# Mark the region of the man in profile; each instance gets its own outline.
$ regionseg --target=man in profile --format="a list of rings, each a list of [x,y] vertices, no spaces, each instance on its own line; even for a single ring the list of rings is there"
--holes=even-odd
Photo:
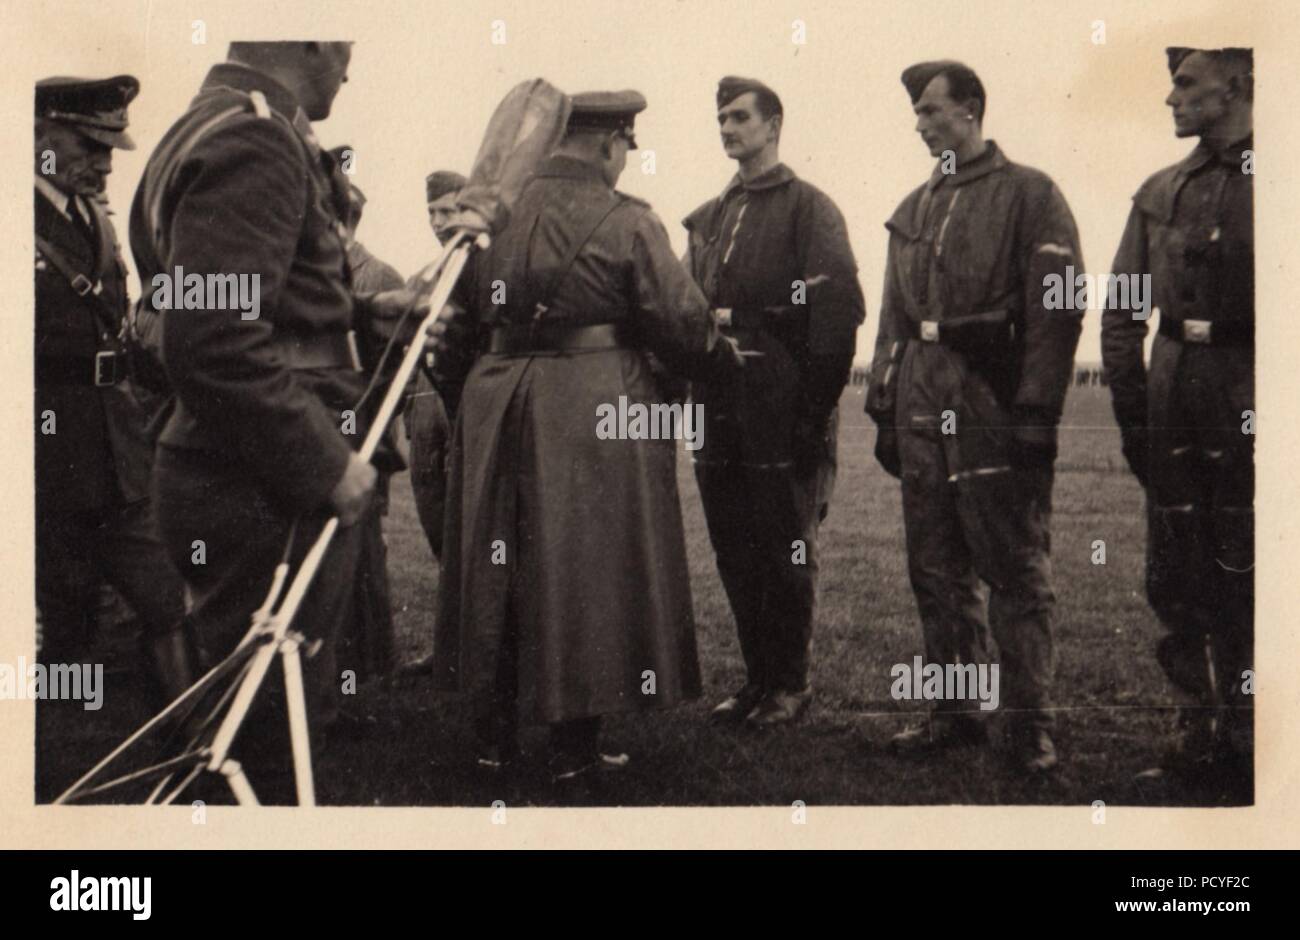
[[[1125,310],[1106,310],[1102,325],[1103,362],[1128,464],[1146,492],[1148,506],[1147,595],[1167,634],[1157,646],[1157,659],[1172,683],[1192,700],[1179,716],[1179,741],[1165,762],[1167,769],[1199,775],[1210,770],[1236,785],[1252,780],[1253,700],[1249,685],[1254,635],[1254,360],[1253,140],[1252,136],[1253,56],[1250,49],[1168,49],[1173,88],[1168,97],[1176,137],[1200,139],[1187,157],[1151,176],[1137,192],[1112,270],[1118,275],[1149,276],[1159,322],[1148,365],[1143,360],[1148,321]]]
[[[218,662],[236,647],[266,594],[277,564],[287,554],[292,564],[299,562],[328,518],[337,515],[341,524],[294,622],[296,627],[322,643],[317,655],[303,661],[312,732],[328,727],[338,714],[339,681],[333,644],[350,615],[363,518],[375,488],[376,469],[355,451],[366,434],[364,415],[354,412],[367,382],[357,350],[383,347],[383,324],[400,315],[410,296],[355,297],[349,283],[341,226],[349,208],[348,190],[312,133],[311,122],[328,118],[352,56],[349,42],[236,42],[230,46],[229,60],[213,67],[187,110],[164,136],[146,168],[132,211],[131,243],[143,283],[159,274],[258,275],[261,315],[250,319],[234,308],[161,312],[161,358],[177,402],[158,443],[154,482],[164,543],[192,593],[196,626],[211,659]],[[262,721],[245,728],[238,742],[245,747],[282,729],[281,722]],[[287,769],[287,750],[271,756],[270,774]]]
[[[921,619],[927,664],[987,664],[997,643],[1002,702],[1008,707],[1012,758],[1025,772],[1041,773],[1057,766],[1051,706],[1053,592],[1050,579],[1050,514],[1057,432],[1081,327],[1082,311],[1047,308],[1044,280],[1083,267],[1076,226],[1061,192],[1043,172],[1011,162],[982,132],[987,96],[977,73],[961,63],[945,60],[916,64],[901,73],[924,144],[938,162],[929,180],[906,197],[886,225],[890,233],[883,300],[866,409],[878,426],[877,457],[886,470],[901,480],[909,572]],[[930,721],[897,734],[892,745],[903,751],[983,743],[988,733],[973,700],[940,700]],[[991,588],[986,613],[980,580]]]

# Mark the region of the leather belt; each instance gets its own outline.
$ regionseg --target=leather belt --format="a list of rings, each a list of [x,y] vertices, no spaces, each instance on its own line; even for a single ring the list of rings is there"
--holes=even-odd
[[[584,350],[588,351],[619,348],[625,345],[620,340],[618,325],[613,323],[605,323],[583,326],[572,326],[560,323],[540,323],[536,325],[521,325],[499,326],[492,330],[488,348],[488,353],[509,356]]]
[[[771,327],[775,321],[779,321],[796,310],[795,306],[786,305],[782,306],[754,307],[718,307],[714,311],[719,327],[735,329],[766,329]]]
[[[942,321],[924,320],[919,323],[912,321],[913,337],[923,342],[947,345],[962,345],[977,341],[988,342],[1014,338],[1014,322],[1010,320],[1006,308],[948,318]]]
[[[101,387],[110,387],[118,384],[128,377],[127,354],[112,350],[102,350],[92,357],[76,356],[37,355],[35,365],[35,377],[37,384],[79,385]]]
[[[286,332],[278,332],[273,336],[272,346],[286,368],[293,370],[305,370],[339,368],[361,371],[361,364],[354,331],[310,334],[297,334]]]
[[[1178,342],[1188,344],[1223,346],[1251,345],[1254,340],[1254,323],[1247,321],[1213,321],[1190,319],[1177,319],[1161,314],[1158,326],[1159,333]]]

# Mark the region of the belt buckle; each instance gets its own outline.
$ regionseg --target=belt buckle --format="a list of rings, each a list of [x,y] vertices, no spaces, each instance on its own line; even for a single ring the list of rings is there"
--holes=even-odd
[[[71,280],[71,286],[78,295],[83,297],[92,292],[99,294],[99,286],[84,275],[79,273]]]
[[[1207,344],[1211,342],[1212,326],[1211,321],[1189,319],[1182,321],[1183,340],[1188,343]]]
[[[731,326],[733,319],[731,308],[716,308],[715,313],[717,317],[717,322],[720,327],[727,327]]]
[[[939,322],[927,320],[921,322],[920,329],[920,339],[925,342],[936,343],[939,341]]]
[[[94,377],[94,383],[96,387],[107,387],[116,385],[118,380],[117,372],[118,352],[110,350],[101,350],[95,354]]]

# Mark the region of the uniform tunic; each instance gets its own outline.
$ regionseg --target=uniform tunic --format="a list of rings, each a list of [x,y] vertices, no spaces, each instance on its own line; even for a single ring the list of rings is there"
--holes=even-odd
[[[1250,137],[1218,152],[1202,141],[1185,159],[1151,176],[1138,191],[1112,270],[1118,274],[1151,275],[1152,317],[1161,322],[1147,369],[1142,353],[1149,323],[1125,310],[1107,310],[1103,317],[1103,362],[1130,464],[1147,487],[1149,517],[1147,583],[1149,601],[1172,635],[1162,641],[1160,660],[1175,683],[1203,699],[1210,695],[1203,636],[1211,635],[1219,689],[1232,699],[1239,694],[1242,672],[1251,665],[1253,625],[1253,569],[1254,435],[1243,431],[1254,406],[1254,326],[1253,175],[1243,171],[1243,152],[1253,148]],[[1206,342],[1188,341],[1183,329],[1205,323]]]
[[[145,432],[146,414],[129,379],[96,386],[95,357],[100,353],[116,356],[117,369],[126,370],[126,358],[118,337],[127,306],[125,271],[108,214],[95,202],[66,195],[45,181],[35,192],[35,230],[92,289],[81,294],[55,263],[38,250],[35,277],[36,428],[35,453],[37,599],[42,618],[44,658],[56,662],[84,654],[102,580],[113,583],[140,617],[147,633],[158,634],[177,628],[184,614],[181,582],[170,567],[158,539],[147,495],[153,447]],[[44,433],[47,412],[53,415],[52,433]],[[72,212],[83,213],[84,226],[74,225]]]
[[[132,209],[132,246],[143,283],[180,266],[186,274],[257,274],[260,279],[260,317],[247,320],[236,310],[169,310],[162,315],[162,361],[178,402],[160,437],[154,480],[163,539],[192,592],[195,622],[209,658],[219,661],[235,647],[264,596],[296,522],[291,562],[300,561],[329,513],[328,498],[366,429],[361,415],[349,436],[342,411],[353,408],[367,380],[343,354],[316,368],[294,367],[288,347],[346,349],[346,331],[365,322],[349,281],[340,222],[348,194],[324,158],[293,95],[268,76],[236,62],[213,67],[189,109],[168,131],[151,157]],[[333,640],[350,615],[361,525],[339,529],[295,620],[295,628],[325,641],[317,656],[303,662],[313,730],[328,724],[337,709],[338,682]],[[258,726],[263,734],[281,732],[282,723],[268,720]],[[204,563],[195,563],[195,541],[204,545]],[[256,95],[262,96],[270,113],[260,116]],[[284,752],[271,749],[281,770]]]
[[[826,513],[835,474],[837,402],[851,367],[857,327],[864,319],[864,304],[842,214],[825,194],[780,164],[749,181],[735,177],[722,193],[686,218],[691,272],[713,307],[728,311],[731,323],[723,328],[746,350],[763,354],[747,358],[745,369],[722,381],[694,383],[691,396],[705,408],[704,446],[695,456],[696,474],[719,570],[731,604],[750,683],[759,688],[800,692],[806,685],[816,594],[817,526]],[[805,548],[796,561],[796,541]]]
[[[923,625],[928,662],[981,662],[990,658],[989,620],[999,649],[1004,704],[1034,710],[1032,721],[1047,725],[1052,655],[1049,547],[1050,500],[1056,429],[1070,378],[1082,311],[1046,309],[1044,278],[1084,269],[1074,220],[1058,188],[1041,172],[1009,162],[992,141],[982,155],[946,175],[937,168],[930,181],[909,195],[887,223],[890,235],[884,295],[866,408],[887,436],[896,430],[910,575]],[[992,587],[987,618],[979,585],[981,578]]]
[[[476,265],[463,298],[470,327],[460,332],[459,351],[475,348],[479,332],[532,320],[548,279],[563,269],[566,256],[600,217],[604,217],[561,278],[540,323],[580,326],[617,323],[623,339],[621,347],[518,355],[486,354],[474,360],[463,383],[442,355],[444,397],[457,411],[450,458],[442,575],[434,648],[435,673],[443,687],[467,691],[480,703],[498,695],[503,656],[516,659],[508,693],[524,721],[557,722],[669,706],[698,695],[700,687],[690,589],[675,472],[677,446],[673,440],[601,440],[596,433],[599,407],[620,400],[651,405],[665,402],[644,354],[649,351],[678,372],[701,375],[717,339],[706,303],[675,258],[662,225],[644,202],[612,191],[593,167],[562,155],[547,159],[512,211],[510,224]]]

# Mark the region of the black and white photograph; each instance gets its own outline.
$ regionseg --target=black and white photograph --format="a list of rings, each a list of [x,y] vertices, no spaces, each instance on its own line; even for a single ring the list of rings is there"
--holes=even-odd
[[[0,725],[23,776],[5,791],[19,808],[151,806],[132,813],[258,816],[258,807],[473,808],[484,814],[559,808],[649,810],[768,807],[796,827],[825,807],[957,807],[974,823],[997,808],[1068,807],[1075,837],[1137,808],[1252,812],[1294,778],[1294,717],[1269,725],[1255,711],[1297,704],[1290,564],[1294,375],[1255,364],[1292,361],[1300,336],[1277,305],[1256,336],[1256,272],[1281,304],[1295,169],[1265,150],[1256,191],[1256,91],[1263,138],[1277,143],[1294,53],[1277,38],[1287,6],[1203,0],[1152,3],[596,2],[260,4],[112,1],[6,7],[28,25],[10,97],[31,109],[35,188],[5,204],[14,253],[34,257],[34,288],[11,291],[5,386],[13,412],[5,631],[0,649]],[[1012,815],[1034,840],[1050,846],[1053,825]],[[26,110],[10,113],[12,147],[22,147]]]

